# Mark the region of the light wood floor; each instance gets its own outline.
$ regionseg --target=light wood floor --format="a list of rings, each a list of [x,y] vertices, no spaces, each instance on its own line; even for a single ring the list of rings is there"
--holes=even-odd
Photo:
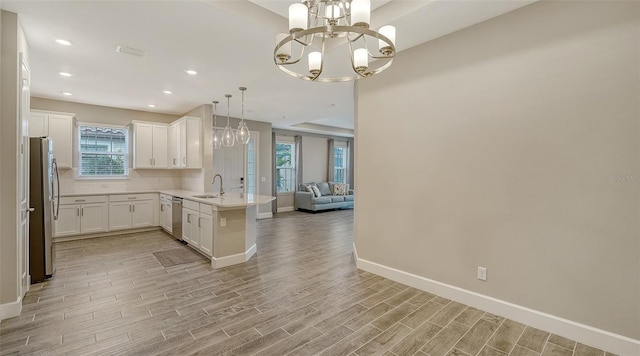
[[[602,351],[415,289],[357,269],[352,254],[353,210],[312,214],[292,212],[258,222],[257,254],[247,264],[213,271],[205,260],[164,268],[151,253],[183,246],[161,231],[57,243],[57,272],[52,280],[33,286],[25,298],[22,316],[0,322],[0,354],[141,355],[187,355],[191,354],[272,355],[476,355],[605,355]]]

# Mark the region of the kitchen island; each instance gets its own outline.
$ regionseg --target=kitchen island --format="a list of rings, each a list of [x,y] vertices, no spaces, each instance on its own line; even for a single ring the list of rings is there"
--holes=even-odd
[[[202,193],[180,190],[161,190],[160,193],[167,196],[183,198],[182,223],[182,239],[192,247],[211,259],[211,265],[214,269],[247,262],[256,252],[256,232],[257,206],[272,202],[276,197],[258,195],[234,193],[226,193],[220,197],[215,193]]]

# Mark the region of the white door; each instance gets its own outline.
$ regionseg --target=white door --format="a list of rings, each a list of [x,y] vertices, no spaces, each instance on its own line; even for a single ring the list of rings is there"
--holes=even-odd
[[[209,256],[213,256],[212,252],[213,248],[213,216],[205,214],[200,214],[199,222],[200,224],[199,232],[200,234],[200,250]]]
[[[29,187],[30,180],[29,173],[29,138],[28,123],[30,112],[30,72],[29,67],[22,53],[20,53],[20,60],[21,64],[20,79],[21,91],[19,107],[19,131],[18,135],[19,139],[18,168],[19,169],[17,190],[19,203],[19,226],[17,246],[18,264],[18,268],[20,283],[18,290],[21,299],[29,289],[29,213],[30,212]]]
[[[59,115],[51,114],[49,117],[49,122],[48,126],[49,132],[49,136],[53,142],[53,152],[59,168],[71,168],[72,164],[72,139],[73,117],[64,115]]]
[[[107,203],[96,203],[94,204],[83,204],[81,207],[81,229],[82,233],[94,233],[106,231],[107,227]]]
[[[145,227],[149,226],[153,226],[154,217],[153,202],[152,200],[147,200],[145,201],[138,201],[132,204],[132,227],[135,228]]]
[[[34,112],[30,113],[28,132],[30,137],[39,137],[48,136],[49,128],[48,126],[49,122],[48,115],[43,113]]]
[[[153,129],[151,124],[135,124],[134,147],[134,168],[152,168],[152,151]]]
[[[114,202],[109,204],[109,230],[127,229],[131,227],[132,218],[132,204],[129,202]]]
[[[251,132],[251,139],[249,144],[243,145],[236,143],[232,148],[223,147],[214,151],[213,166],[214,173],[220,173],[223,178],[223,187],[225,192],[232,192],[257,194],[256,185],[256,176],[258,164],[258,132]],[[216,179],[216,183],[213,187],[214,192],[219,191],[219,183]],[[245,190],[248,180],[251,180],[248,185],[249,190]]]
[[[156,168],[168,168],[168,151],[169,149],[167,144],[168,138],[168,126],[154,125],[152,129],[152,135],[153,167]]]
[[[61,205],[59,210],[58,219],[54,221],[55,227],[55,237],[59,237],[63,236],[79,234],[81,232],[80,217],[80,205],[75,204],[73,205]]]

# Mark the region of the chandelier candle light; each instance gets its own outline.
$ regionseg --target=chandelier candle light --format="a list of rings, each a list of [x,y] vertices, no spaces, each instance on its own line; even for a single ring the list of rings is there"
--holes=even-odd
[[[320,82],[338,82],[349,81],[367,77],[380,73],[391,65],[395,56],[395,27],[389,25],[383,26],[377,31],[369,29],[370,23],[370,0],[304,0],[289,6],[289,34],[277,34],[274,52],[274,61],[278,68],[290,75],[301,79]],[[333,76],[335,68],[331,68],[331,76],[321,77],[329,49],[338,49],[346,44],[351,71]],[[305,54],[307,53],[308,74],[302,74]],[[370,64],[373,59],[376,64],[374,69]],[[294,49],[298,55],[292,59]]]

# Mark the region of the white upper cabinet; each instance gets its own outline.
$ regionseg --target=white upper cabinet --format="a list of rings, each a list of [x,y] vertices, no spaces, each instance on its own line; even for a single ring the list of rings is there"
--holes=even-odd
[[[72,168],[73,136],[73,122],[74,114],[43,111],[37,110],[32,110],[28,121],[30,137],[38,137],[47,136],[52,139],[54,156],[57,162],[59,168]]]
[[[202,119],[195,117],[184,117],[172,123],[169,129],[170,160],[169,165],[173,168],[202,168]]]
[[[133,168],[137,169],[142,168],[168,168],[168,126],[164,124],[151,123],[147,122],[137,122],[132,122],[133,130]]]

